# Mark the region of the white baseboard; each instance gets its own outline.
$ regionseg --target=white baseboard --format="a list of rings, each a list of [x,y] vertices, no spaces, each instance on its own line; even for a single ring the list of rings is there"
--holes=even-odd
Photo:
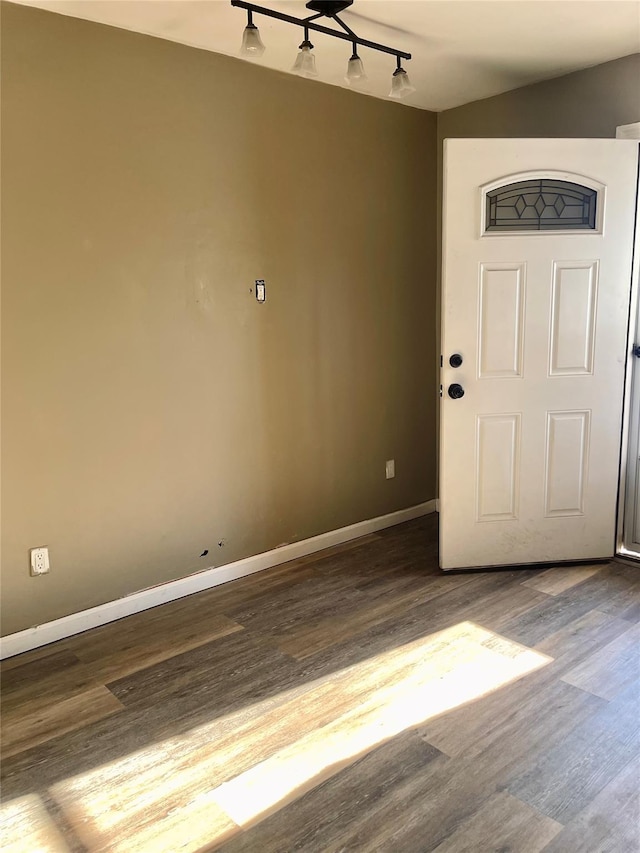
[[[0,659],[4,659],[71,636],[162,604],[272,567],[280,564],[409,520],[434,512],[436,504],[435,499],[415,506],[364,521],[221,566],[209,568],[186,577],[143,590],[120,599],[82,611],[0,638]]]

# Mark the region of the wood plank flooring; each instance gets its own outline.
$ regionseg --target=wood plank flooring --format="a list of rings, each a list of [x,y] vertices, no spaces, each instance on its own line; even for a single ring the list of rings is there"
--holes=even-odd
[[[9,660],[2,664],[2,740],[0,846],[13,853],[36,851],[171,853],[182,851],[345,853],[351,851],[402,853],[640,853],[640,567],[617,562],[587,566],[444,574],[437,569],[437,515],[404,524],[102,627]]]

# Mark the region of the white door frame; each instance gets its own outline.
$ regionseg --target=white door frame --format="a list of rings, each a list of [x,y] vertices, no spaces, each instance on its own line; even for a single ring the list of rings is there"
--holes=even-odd
[[[640,318],[638,318],[638,310],[640,306],[640,157],[637,183],[636,216],[632,268],[626,365],[623,408],[621,454],[619,482],[616,546],[616,554],[639,559],[638,553],[626,549],[624,538],[625,513],[629,508],[629,501],[627,497],[628,473],[629,469],[631,428],[632,418],[640,415],[640,360],[633,355],[632,349],[634,342],[640,342]],[[640,132],[640,123],[626,127],[636,127]],[[621,135],[617,138],[629,138]]]

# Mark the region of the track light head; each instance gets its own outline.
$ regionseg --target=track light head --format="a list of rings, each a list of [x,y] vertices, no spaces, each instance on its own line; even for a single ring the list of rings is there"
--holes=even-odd
[[[406,71],[402,68],[398,61],[398,66],[393,73],[392,78],[391,90],[388,97],[399,100],[404,98],[416,91],[415,87],[413,87],[410,81],[409,76]]]
[[[314,46],[306,37],[299,47],[299,52],[292,68],[292,71],[300,76],[307,77],[314,77],[318,76],[315,56],[312,51]]]
[[[348,61],[347,70],[345,80],[352,86],[357,86],[368,79],[365,72],[363,63],[358,55],[354,45],[353,53],[351,57]]]
[[[261,39],[258,27],[252,23],[248,23],[243,33],[241,49],[241,54],[250,58],[259,58],[265,51],[265,46]]]

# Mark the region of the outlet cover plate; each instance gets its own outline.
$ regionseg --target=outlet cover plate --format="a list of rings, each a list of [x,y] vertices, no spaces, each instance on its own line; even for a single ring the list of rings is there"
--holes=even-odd
[[[46,547],[42,547],[38,548],[30,549],[30,557],[31,575],[33,576],[45,574],[49,572],[50,568],[48,548]]]

